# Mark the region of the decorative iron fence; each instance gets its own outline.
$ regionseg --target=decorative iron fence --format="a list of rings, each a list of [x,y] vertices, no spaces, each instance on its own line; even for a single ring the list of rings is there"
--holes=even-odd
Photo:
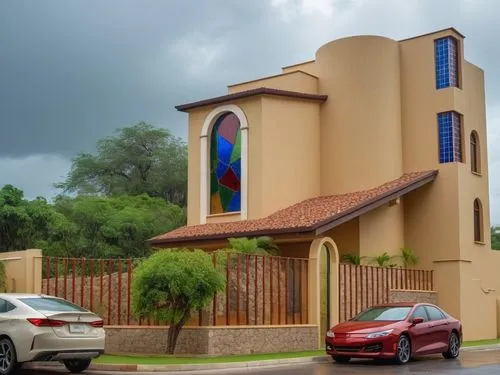
[[[393,268],[379,267],[342,263],[340,264],[339,287],[339,316],[341,322],[350,319],[364,309],[374,304],[385,303],[389,302],[390,296],[390,290],[406,290],[433,291],[434,283],[432,270],[426,270]]]
[[[307,323],[308,259],[235,254],[229,253],[225,255],[212,253],[214,265],[224,271],[226,278],[226,287],[224,291],[215,295],[210,306],[194,315],[186,325],[191,326],[232,325],[268,325],[301,324]],[[65,298],[101,315],[107,325],[162,325],[166,323],[145,319],[135,319],[131,304],[131,288],[134,269],[143,259],[97,259],[44,257],[43,278],[43,293]]]

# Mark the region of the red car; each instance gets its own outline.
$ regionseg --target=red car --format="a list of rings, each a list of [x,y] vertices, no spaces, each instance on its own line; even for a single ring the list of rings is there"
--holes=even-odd
[[[346,363],[352,358],[389,359],[394,359],[400,364],[406,364],[413,355],[425,355],[442,353],[445,358],[452,359],[459,356],[462,339],[462,326],[460,321],[454,318],[435,305],[426,303],[395,303],[372,306],[348,321],[339,324],[330,329],[326,334],[326,353],[332,356],[333,360],[340,363]]]

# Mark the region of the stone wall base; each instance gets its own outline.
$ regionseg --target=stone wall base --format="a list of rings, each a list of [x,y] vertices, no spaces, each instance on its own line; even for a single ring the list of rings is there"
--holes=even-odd
[[[209,327],[184,327],[179,336],[176,348],[176,354],[207,355],[211,356],[301,351],[318,349],[318,325],[283,325],[279,326],[231,326]],[[109,354],[165,354],[168,327],[122,326],[106,326],[106,344],[105,351]]]
[[[437,305],[437,292],[433,291],[408,290],[407,290],[390,290],[389,295],[389,299],[391,303],[400,302],[410,302],[429,303]]]

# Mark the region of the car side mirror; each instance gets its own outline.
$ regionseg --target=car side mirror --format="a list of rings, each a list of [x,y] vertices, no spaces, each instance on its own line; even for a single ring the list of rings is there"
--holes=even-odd
[[[419,324],[424,322],[424,318],[420,317],[416,317],[412,319],[412,322],[414,325]]]

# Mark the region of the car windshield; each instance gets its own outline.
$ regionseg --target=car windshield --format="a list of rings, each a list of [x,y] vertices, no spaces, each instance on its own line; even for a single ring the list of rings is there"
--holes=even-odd
[[[54,298],[45,298],[47,297],[39,298],[33,298],[19,298],[20,301],[32,308],[38,311],[64,312],[85,312],[88,311],[65,300]]]
[[[408,315],[411,310],[411,307],[401,307],[388,306],[384,307],[374,307],[367,309],[351,320],[356,321],[401,321],[405,319]]]

